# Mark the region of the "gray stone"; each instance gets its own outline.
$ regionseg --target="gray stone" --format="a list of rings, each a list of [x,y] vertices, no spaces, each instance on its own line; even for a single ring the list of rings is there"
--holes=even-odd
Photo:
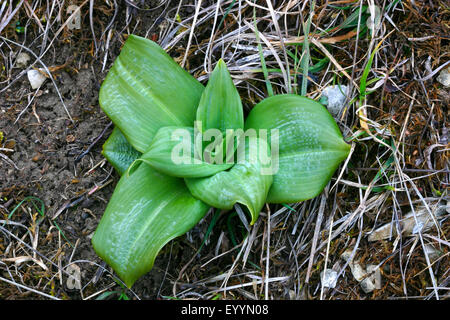
[[[28,66],[29,62],[31,59],[29,55],[25,52],[21,52],[17,55],[16,62],[16,66],[20,68],[25,68]]]
[[[331,269],[327,269],[321,272],[321,280],[324,287],[333,288],[335,288],[337,282],[337,278],[338,274],[337,272]]]
[[[450,87],[450,67],[449,67],[442,70],[439,75],[436,79],[439,83],[440,83],[445,87]]]
[[[322,92],[322,96],[326,98],[327,100],[326,104],[329,111],[333,116],[333,117],[337,117],[344,106],[344,103],[346,99],[346,95],[348,95],[349,88],[345,85],[332,85],[334,86],[329,86],[325,88]]]

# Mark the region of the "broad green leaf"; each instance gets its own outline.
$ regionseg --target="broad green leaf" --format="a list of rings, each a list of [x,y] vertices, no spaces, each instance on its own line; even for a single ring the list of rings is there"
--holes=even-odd
[[[291,203],[306,200],[317,196],[324,188],[341,162],[347,157],[350,147],[343,139],[341,132],[333,118],[323,105],[308,98],[290,94],[284,94],[267,98],[255,106],[251,111],[245,123],[245,128],[264,129],[270,130],[278,128],[279,136],[279,170],[274,176],[274,180],[268,195],[267,202],[272,203]]]
[[[204,88],[202,84],[184,70],[160,47],[155,43],[147,39],[136,36],[130,35],[122,49],[121,53],[115,61],[100,89],[99,100],[101,108],[121,131],[134,148],[141,152],[145,152],[159,128],[166,126],[192,126],[195,119],[197,106]]]
[[[264,204],[271,185],[273,180],[270,169],[270,157],[265,161],[260,156],[260,151],[261,145],[265,142],[255,136],[254,141],[246,144],[241,141],[236,157],[236,164],[229,170],[220,172],[210,177],[204,178],[185,179],[187,187],[193,196],[214,207],[222,209],[232,209],[235,203],[241,203],[247,207],[251,215],[251,224],[255,223]],[[270,148],[267,144],[265,155],[270,154]]]
[[[170,176],[191,178],[211,176],[216,173],[227,169],[234,165],[231,163],[223,163],[223,157],[218,157],[219,164],[204,161],[205,158],[201,149],[201,140],[195,144],[194,135],[194,128],[190,127],[163,127],[158,130],[149,148],[135,163],[144,162],[161,172]],[[210,155],[207,159],[211,159]],[[198,152],[195,152],[196,148]]]
[[[244,125],[243,109],[240,97],[224,62],[221,58],[212,72],[205,89],[202,94],[197,111],[196,120],[201,122],[201,127],[197,128],[203,133],[209,129],[219,129],[224,135],[227,129],[243,129]]]
[[[96,231],[93,237],[92,242],[95,250],[100,257],[111,266],[128,287],[131,287],[136,280],[152,268],[156,256],[163,246],[170,240],[183,234],[193,227],[206,213],[209,206],[191,196],[182,179],[170,177],[159,173],[143,162],[131,175],[124,174],[119,181]]]
[[[109,137],[104,144],[102,153],[105,157],[113,166],[118,172],[121,175],[126,171],[133,161],[140,157],[141,153],[134,149],[119,129],[116,126]]]

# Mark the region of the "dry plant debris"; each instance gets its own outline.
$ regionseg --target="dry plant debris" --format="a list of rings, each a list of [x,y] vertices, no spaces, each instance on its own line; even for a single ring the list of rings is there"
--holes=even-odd
[[[450,282],[449,244],[449,141],[448,122],[449,88],[441,82],[450,62],[450,7],[446,1],[372,0],[317,1],[311,0],[277,1],[229,0],[80,1],[6,0],[0,6],[0,299],[448,299]],[[238,210],[210,212],[195,229],[165,247],[152,272],[128,291],[93,252],[90,239],[119,177],[101,156],[101,146],[111,131],[110,122],[98,107],[98,88],[129,33],[155,40],[194,76],[205,83],[219,58],[224,59],[240,92],[246,112],[259,101],[271,94],[294,92],[320,101],[324,88],[334,85],[347,85],[348,93],[336,119],[353,151],[321,195],[303,203],[265,206],[258,221],[248,231],[241,222]],[[30,88],[26,72],[40,69],[47,80],[37,88]],[[361,281],[352,275],[356,261],[362,268],[373,290],[362,290]],[[325,286],[321,281],[324,270],[337,272],[336,282]],[[381,227],[385,233],[381,238],[373,239]],[[379,278],[373,278],[374,270],[379,271]],[[351,250],[347,260],[340,257]]]

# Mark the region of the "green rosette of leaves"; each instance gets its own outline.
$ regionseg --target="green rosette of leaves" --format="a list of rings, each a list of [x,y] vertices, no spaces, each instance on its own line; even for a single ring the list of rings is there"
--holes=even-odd
[[[167,242],[187,232],[206,214],[210,207],[228,210],[238,203],[244,206],[251,217],[251,224],[255,223],[265,203],[292,203],[316,197],[328,182],[339,165],[349,154],[349,145],[345,143],[337,125],[327,110],[320,104],[310,99],[291,94],[273,96],[262,101],[253,108],[245,121],[241,100],[224,62],[218,62],[205,87],[182,68],[154,42],[137,36],[130,35],[100,88],[99,100],[101,108],[115,124],[115,128],[103,147],[103,154],[121,176],[92,240],[94,248],[100,257],[111,266],[128,287],[151,269],[158,253]]]

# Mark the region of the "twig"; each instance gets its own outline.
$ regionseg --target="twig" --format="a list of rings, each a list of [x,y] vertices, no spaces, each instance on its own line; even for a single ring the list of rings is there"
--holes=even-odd
[[[74,162],[75,166],[84,156],[88,154],[94,145],[102,138],[106,131],[112,124],[112,122],[110,122],[103,130],[97,138],[91,143],[87,149],[75,158]]]

